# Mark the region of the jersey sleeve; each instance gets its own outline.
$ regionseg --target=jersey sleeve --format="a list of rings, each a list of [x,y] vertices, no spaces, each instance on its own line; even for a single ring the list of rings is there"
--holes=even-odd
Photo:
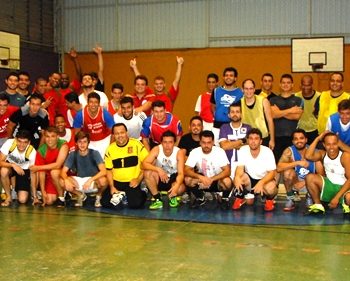
[[[144,138],[149,138],[150,136],[151,131],[150,133],[151,118],[149,116],[143,123],[141,132],[141,136]]]
[[[73,124],[73,128],[82,128],[83,126],[82,110],[78,111],[74,119]]]
[[[111,170],[113,169],[113,160],[111,156],[111,153],[109,152],[110,148],[111,147],[109,147],[106,152],[104,159],[105,164],[106,168],[106,169]]]
[[[103,109],[104,120],[106,123],[108,128],[110,129],[112,128],[114,124],[114,120],[112,115],[105,109]]]
[[[172,84],[169,90],[169,96],[172,102],[176,102],[175,101],[178,95],[179,91],[179,85],[176,90]]]
[[[91,150],[92,154],[92,157],[97,165],[102,164],[100,163],[104,163],[104,162],[99,152],[95,150]]]

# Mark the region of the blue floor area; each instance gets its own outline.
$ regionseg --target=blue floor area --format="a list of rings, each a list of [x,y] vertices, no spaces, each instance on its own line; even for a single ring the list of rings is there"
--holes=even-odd
[[[335,210],[328,210],[325,215],[309,216],[304,215],[306,209],[304,199],[296,204],[296,208],[291,212],[284,212],[283,207],[285,203],[283,199],[277,199],[275,211],[266,213],[263,209],[263,203],[258,202],[253,206],[243,206],[241,210],[236,211],[228,210],[222,211],[215,200],[208,202],[203,206],[198,209],[191,209],[188,204],[182,204],[177,208],[170,208],[165,201],[163,209],[157,210],[149,210],[148,207],[150,203],[148,200],[144,209],[133,209],[123,208],[118,210],[103,208],[94,208],[93,204],[86,204],[85,209],[92,211],[111,214],[118,216],[151,219],[178,221],[185,221],[207,223],[253,225],[335,225],[350,224],[350,217],[344,217],[340,206]]]

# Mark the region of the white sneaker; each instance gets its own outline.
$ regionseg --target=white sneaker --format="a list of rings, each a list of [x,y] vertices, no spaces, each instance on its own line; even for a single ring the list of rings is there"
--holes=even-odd
[[[85,193],[82,193],[78,195],[77,198],[77,202],[73,205],[76,207],[81,207],[83,206],[83,202],[86,200],[87,196]]]
[[[97,208],[101,208],[102,206],[100,200],[101,202],[101,196],[100,195],[96,195],[95,204],[93,205]]]

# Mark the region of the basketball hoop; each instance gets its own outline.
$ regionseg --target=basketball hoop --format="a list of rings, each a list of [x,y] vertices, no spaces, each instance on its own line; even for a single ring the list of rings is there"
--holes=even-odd
[[[322,69],[323,69],[324,64],[322,63],[313,63],[315,64],[311,64],[313,72],[316,72]]]

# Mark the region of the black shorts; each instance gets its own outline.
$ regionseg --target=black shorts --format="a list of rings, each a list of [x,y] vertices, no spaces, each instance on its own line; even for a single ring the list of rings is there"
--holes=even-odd
[[[253,191],[255,186],[260,180],[259,179],[255,179],[253,178],[248,174],[250,180],[251,186],[251,190]]]
[[[172,185],[176,180],[176,178],[178,174],[176,173],[174,174],[172,174],[169,178],[168,182],[166,183],[162,182],[159,178],[158,186],[158,190],[161,191],[169,191]]]
[[[211,185],[210,184],[209,188],[203,188],[202,190],[206,192],[219,192],[223,191],[219,189],[218,181],[213,181]]]
[[[21,191],[25,191],[30,192],[30,170],[28,169],[24,170],[25,174],[23,175],[21,175],[17,174],[15,170],[11,168],[10,177],[14,177],[16,178],[15,189],[16,192]]]

